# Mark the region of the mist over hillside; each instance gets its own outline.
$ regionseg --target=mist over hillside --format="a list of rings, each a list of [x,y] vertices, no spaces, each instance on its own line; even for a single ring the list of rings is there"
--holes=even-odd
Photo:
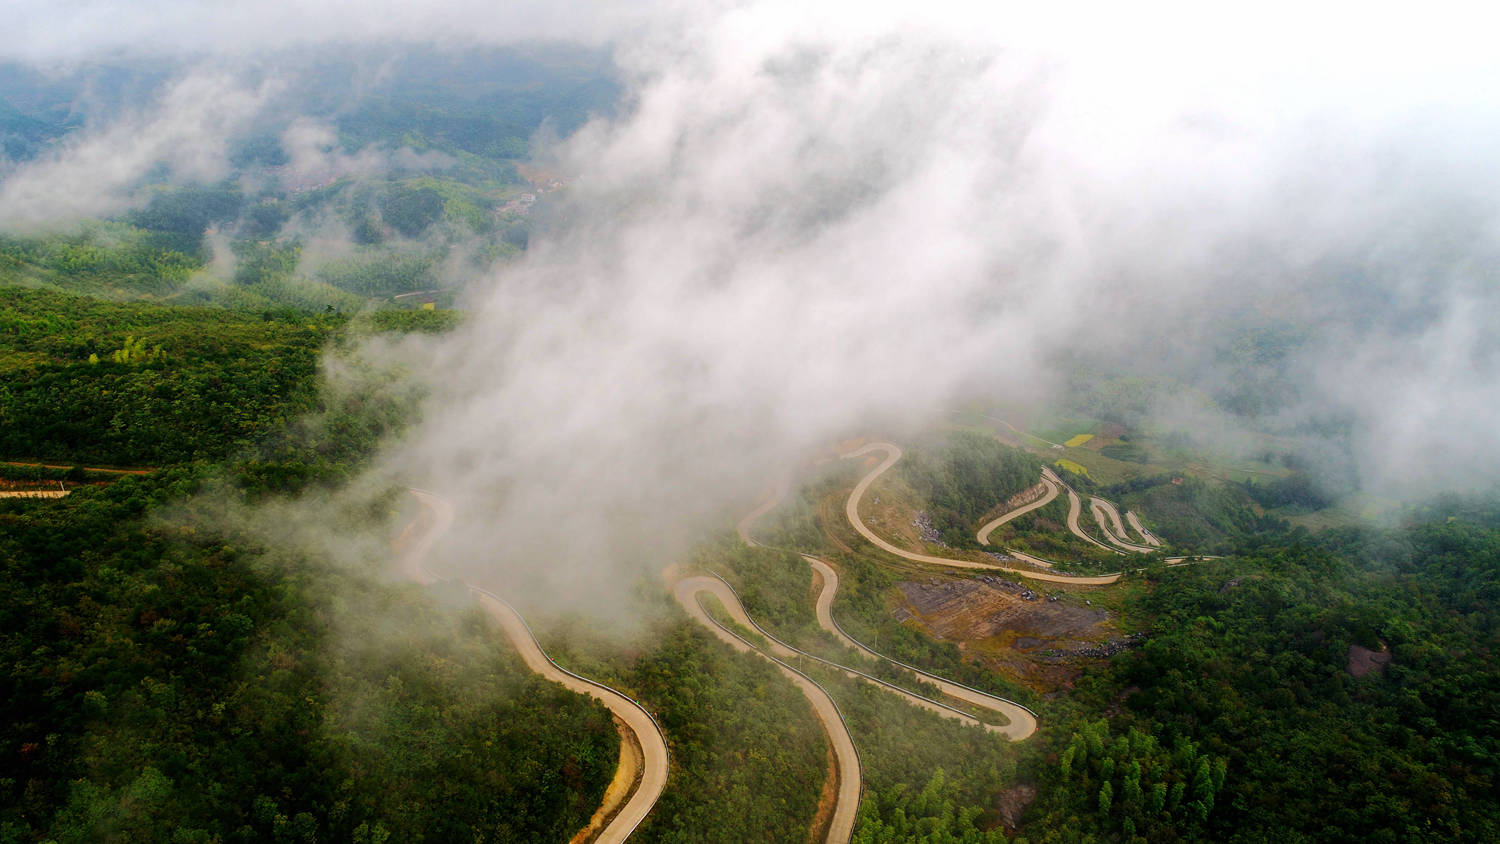
[[[777,3],[639,9],[630,15],[494,13],[453,2],[417,22],[398,14],[336,29],[330,9],[281,8],[249,26],[242,6],[168,8],[161,31],[198,37],[144,41],[111,30],[120,10],[101,4],[66,44],[45,13],[11,46],[0,220],[31,234],[103,214],[140,220],[172,185],[229,186],[245,200],[200,226],[271,239],[273,253],[203,241],[221,278],[299,278],[338,283],[362,238],[442,242],[436,251],[403,253],[430,286],[454,287],[473,315],[457,333],[409,353],[433,391],[420,426],[392,447],[382,473],[469,494],[488,516],[478,547],[503,534],[523,558],[546,547],[586,568],[609,550],[635,547],[643,523],[685,536],[766,481],[764,469],[871,426],[908,429],[964,399],[1018,405],[1063,399],[1090,376],[1155,379],[1157,387],[1113,410],[1124,422],[1184,433],[1206,447],[1243,450],[1246,432],[1275,433],[1339,495],[1362,489],[1401,499],[1488,487],[1497,461],[1495,228],[1494,101],[1473,82],[1493,61],[1474,43],[1448,44],[1437,26],[1320,14],[1291,27],[1280,5],[1253,16],[1173,9],[1165,16],[1092,12],[1117,31],[1107,39],[1065,28],[1059,15],[1000,6],[977,17],[941,3],[921,12],[882,6],[808,11]],[[570,184],[521,226],[496,222],[503,199],[469,199],[410,181],[423,175],[475,185],[523,184],[512,163],[537,162]],[[353,178],[407,180],[374,200],[347,191],[336,215],[303,210],[285,197]],[[547,528],[579,511],[598,513],[597,532]],[[1384,61],[1393,51],[1413,56],[1411,74]],[[578,38],[603,50],[536,40]]]
[[[1500,102],[1491,30],[1469,5],[1095,3],[479,2],[17,0],[0,39],[0,664],[0,841],[823,841],[854,844],[1500,840],[1500,339]]]

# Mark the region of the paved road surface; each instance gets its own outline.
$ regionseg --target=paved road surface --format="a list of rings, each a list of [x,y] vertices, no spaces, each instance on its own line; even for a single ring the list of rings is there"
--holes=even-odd
[[[952,696],[1003,715],[1010,722],[1005,725],[987,724],[965,713],[859,671],[789,647],[773,638],[744,614],[737,621],[761,632],[780,656],[797,653],[853,676],[881,686],[913,704],[942,716],[968,724],[981,725],[990,731],[1003,733],[1013,740],[1020,740],[1032,734],[1036,728],[1034,715],[1023,707],[1006,700],[976,692],[983,697],[977,700],[960,693]],[[820,626],[844,643],[870,659],[890,662],[927,681],[940,686],[955,686],[942,678],[905,665],[878,654],[849,637],[832,621],[831,606],[838,584],[837,574],[827,563],[805,554],[801,555],[822,577],[823,586],[816,598],[815,610]],[[738,525],[738,532],[744,542],[753,547],[765,547],[750,537],[749,532],[755,521],[777,504],[785,494],[789,483],[782,481],[768,500],[742,518]],[[720,586],[713,591],[719,595],[730,588],[717,580]],[[1051,495],[1057,495],[1055,486]]]
[[[978,542],[982,545],[989,545],[989,537],[995,529],[1022,515],[1044,507],[1056,498],[1060,490],[1059,485],[1050,479],[1044,476],[1040,482],[1047,488],[1043,497],[1036,501],[1010,511],[981,527],[977,535]]]
[[[1065,485],[1069,500],[1069,511],[1067,517],[1067,526],[1074,535],[1099,548],[1117,554],[1121,552],[1092,538],[1083,531],[1079,523],[1079,519],[1082,509],[1082,503],[1080,498],[1072,488]]]
[[[840,713],[828,693],[805,675],[784,663],[761,652],[749,643],[715,621],[702,607],[698,597],[705,592],[718,598],[735,621],[749,629],[756,629],[735,595],[723,581],[713,577],[691,576],[678,580],[673,586],[673,595],[689,615],[734,649],[769,659],[799,688],[811,704],[835,752],[836,767],[833,773],[838,779],[837,796],[833,815],[825,841],[841,843],[851,841],[862,789],[862,768],[856,748]],[[768,644],[774,654],[792,656],[791,650],[772,639]]]
[[[1023,740],[1036,732],[1037,722],[1035,714],[1019,704],[953,682],[881,655],[848,636],[833,619],[831,608],[838,585],[838,573],[826,562],[807,555],[801,555],[821,576],[823,584],[816,601],[816,614],[819,625],[843,642],[872,660],[889,662],[927,682],[935,684],[946,694],[963,701],[998,713],[1009,720],[1006,726],[986,725],[990,730],[1004,734],[1013,741]]]
[[[1154,549],[1130,542],[1119,513],[1113,503],[1098,497],[1091,497],[1090,506],[1092,514],[1102,533],[1110,542],[1119,547],[1137,553],[1151,553]]]
[[[1158,547],[1162,544],[1159,539],[1145,529],[1138,517],[1133,511],[1127,511],[1125,515],[1131,525],[1147,544]]]
[[[666,741],[657,724],[641,706],[619,692],[566,671],[547,657],[524,620],[514,608],[492,593],[467,584],[478,597],[481,604],[498,622],[513,646],[532,671],[577,693],[589,695],[604,704],[615,715],[617,727],[622,724],[631,732],[641,753],[643,768],[639,782],[619,810],[594,840],[598,844],[617,844],[626,840],[651,811],[665,786],[669,769],[669,761]],[[453,508],[446,500],[427,492],[411,489],[412,494],[423,507],[425,526],[401,556],[400,565],[404,574],[419,583],[430,584],[438,580],[426,566],[427,552],[453,521]],[[620,764],[629,766],[635,756],[622,746]],[[632,738],[622,735],[622,743]]]
[[[858,512],[860,500],[873,482],[902,457],[902,450],[892,443],[875,442],[843,456],[848,457],[860,456],[873,451],[884,451],[887,455],[886,459],[858,482],[846,503],[846,516],[853,527],[871,543],[893,555],[906,559],[941,566],[985,570],[1001,570],[1018,574],[1037,580],[1078,585],[1107,585],[1117,581],[1122,573],[1093,576],[1074,576],[1007,566],[998,563],[990,564],[919,554],[898,548],[877,535],[863,522]],[[1021,560],[1050,567],[1051,563],[1007,548],[1007,553]]]

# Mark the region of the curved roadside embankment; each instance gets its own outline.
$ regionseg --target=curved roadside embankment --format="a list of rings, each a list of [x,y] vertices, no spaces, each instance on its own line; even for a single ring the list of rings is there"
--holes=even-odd
[[[1106,585],[1116,582],[1121,576],[1122,572],[1093,576],[1075,576],[1008,566],[999,563],[991,564],[919,554],[898,548],[877,535],[860,518],[858,511],[860,500],[874,481],[900,459],[903,451],[892,443],[875,442],[844,455],[847,459],[875,451],[885,451],[887,458],[863,477],[856,485],[846,503],[846,517],[855,530],[874,545],[896,556],[909,560],[941,566],[985,570],[1001,570],[1018,574],[1037,580],[1076,585]],[[1045,567],[1051,567],[1051,563],[1007,548],[1007,553],[1021,560]]]
[[[790,486],[790,479],[786,476],[782,476],[769,491],[768,498],[741,519],[737,525],[737,531],[739,536],[744,543],[753,547],[761,545],[750,537],[750,530],[754,523],[768,512],[776,507],[784,498]]]
[[[619,691],[567,671],[549,658],[520,614],[507,602],[487,590],[464,583],[499,625],[530,670],[576,693],[589,695],[604,704],[613,714],[622,739],[620,762],[613,782],[607,787],[605,800],[586,828],[572,840],[609,844],[624,842],[647,816],[665,787],[669,770],[669,756],[665,737],[651,715],[641,706]],[[453,508],[447,501],[429,492],[412,489],[411,494],[418,500],[430,522],[400,558],[402,574],[426,586],[439,580],[425,565],[427,552],[453,521]]]
[[[1044,475],[1040,482],[1047,490],[1044,496],[1038,500],[1010,511],[991,521],[982,526],[977,534],[977,540],[982,545],[989,545],[989,537],[994,530],[1014,519],[1050,504],[1058,495],[1060,491],[1060,485]]]
[[[1038,725],[1035,713],[1018,703],[956,683],[877,653],[848,635],[834,620],[831,609],[838,586],[838,573],[826,562],[804,554],[803,559],[809,563],[822,579],[823,586],[817,597],[815,608],[819,625],[842,642],[870,659],[889,662],[924,681],[936,685],[944,694],[1002,715],[1010,721],[1006,726],[986,725],[988,730],[1004,734],[1012,741],[1024,740],[1036,732]]]
[[[765,653],[711,617],[702,606],[700,596],[705,592],[719,599],[732,619],[750,629],[757,629],[728,585],[719,579],[705,576],[689,576],[677,580],[672,586],[673,595],[688,614],[736,651],[755,654],[770,661],[797,686],[810,703],[834,750],[836,765],[833,773],[838,782],[836,799],[825,842],[840,844],[851,840],[862,792],[862,767],[856,747],[840,712],[830,695],[812,679],[775,656]],[[792,650],[767,635],[768,645],[774,653],[792,656]]]

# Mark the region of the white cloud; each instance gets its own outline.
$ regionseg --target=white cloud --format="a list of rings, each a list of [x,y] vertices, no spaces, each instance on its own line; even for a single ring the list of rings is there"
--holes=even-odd
[[[269,82],[250,86],[229,73],[201,70],[170,83],[154,106],[137,113],[128,114],[102,128],[74,135],[36,159],[17,166],[0,181],[0,228],[25,231],[117,212],[132,205],[130,192],[147,173],[164,166],[168,175],[179,180],[209,182],[226,176],[230,140],[244,129],[274,91]]]
[[[420,41],[457,46],[551,36],[613,42],[630,89],[622,118],[592,123],[554,152],[564,172],[582,174],[556,227],[536,233],[528,257],[475,287],[471,322],[414,356],[434,394],[414,435],[394,451],[385,469],[448,493],[468,508],[469,555],[503,571],[575,591],[593,575],[663,565],[673,544],[725,519],[788,458],[844,434],[912,427],[964,389],[1006,398],[1040,394],[1059,384],[1061,355],[1163,370],[1211,388],[1235,377],[1210,357],[1221,328],[1247,316],[1298,318],[1316,329],[1292,373],[1303,399],[1278,422],[1331,414],[1349,419],[1367,479],[1419,491],[1483,481],[1500,462],[1496,360],[1483,327],[1493,325],[1497,181],[1496,56],[1468,5],[1387,8],[1377,4],[1117,4],[782,3],[598,5],[158,3],[150,16],[114,3],[83,3],[67,21],[32,3],[10,54],[63,62],[112,51],[202,51],[243,56],[315,44]],[[288,137],[295,158],[315,169],[358,165],[330,162],[322,128],[304,123]],[[87,167],[57,169],[62,175],[115,167],[101,140]],[[156,142],[122,158],[130,174],[164,148]],[[55,179],[39,170],[24,195],[38,199]],[[1469,450],[1449,449],[1455,418]]]

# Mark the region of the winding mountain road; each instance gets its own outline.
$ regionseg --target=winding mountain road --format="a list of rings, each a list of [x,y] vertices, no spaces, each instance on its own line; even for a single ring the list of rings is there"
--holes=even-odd
[[[1008,566],[998,563],[990,564],[915,553],[897,547],[875,534],[863,521],[858,511],[860,501],[873,482],[900,459],[903,453],[899,447],[891,443],[875,442],[844,455],[848,459],[875,451],[886,452],[886,459],[863,477],[857,484],[847,500],[845,510],[848,521],[864,538],[883,550],[904,559],[941,566],[982,570],[1001,570],[1023,575],[1036,580],[1077,585],[1106,585],[1116,582],[1122,576],[1122,572],[1093,576],[1075,576]],[[1006,553],[1023,561],[1047,568],[1053,563],[1008,548]]]
[[[1050,504],[1058,495],[1060,491],[1060,486],[1050,478],[1044,475],[1040,483],[1046,487],[1046,491],[1043,497],[1036,501],[1022,506],[1008,512],[982,526],[978,532],[977,539],[981,545],[989,545],[989,537],[994,530],[1014,519]]]
[[[614,780],[606,790],[606,801],[574,841],[590,840],[599,844],[618,844],[625,841],[647,816],[665,787],[669,770],[669,756],[665,737],[651,715],[637,703],[617,690],[567,671],[547,656],[521,615],[507,602],[487,590],[464,583],[496,621],[530,670],[576,693],[588,695],[603,703],[613,714],[622,739],[620,762]],[[425,564],[429,549],[454,521],[453,508],[447,501],[429,492],[414,489],[409,491],[423,508],[424,515],[407,527],[404,540],[420,521],[428,522],[399,559],[404,576],[427,586],[440,581]],[[597,837],[589,837],[598,829]]]
[[[1156,547],[1161,546],[1162,542],[1144,527],[1136,514],[1132,511],[1127,510],[1125,515],[1130,524],[1141,538],[1149,545]]]
[[[721,580],[713,579],[718,585],[712,590],[723,600],[725,590],[734,596],[738,614],[730,613],[738,622],[759,631],[780,655],[799,654],[882,687],[902,697],[912,704],[964,723],[981,724],[989,731],[1003,734],[1013,741],[1023,740],[1035,733],[1037,726],[1035,714],[1020,704],[961,685],[877,653],[845,633],[833,618],[832,606],[839,582],[837,572],[826,562],[806,554],[800,554],[818,575],[822,585],[815,599],[815,615],[820,627],[868,659],[887,662],[924,681],[936,685],[944,694],[1001,715],[1009,722],[1004,725],[985,724],[972,716],[854,669],[792,648],[779,641],[750,619],[730,587]],[[765,547],[750,536],[750,529],[758,519],[773,508],[785,495],[790,483],[784,480],[776,486],[770,498],[741,519],[737,527],[741,540],[753,547]],[[1051,497],[1057,495],[1055,485]]]
[[[888,457],[863,477],[855,487],[846,503],[846,516],[853,527],[871,543],[893,555],[913,561],[948,567],[987,570],[1002,570],[1037,580],[1083,586],[1107,585],[1118,581],[1125,571],[1093,576],[1078,576],[1011,567],[999,563],[991,564],[914,553],[898,548],[877,535],[863,522],[858,513],[859,502],[872,483],[901,458],[902,452],[898,446],[884,442],[874,442],[842,456],[846,458],[858,457],[873,451],[885,451]],[[1176,567],[1220,558],[1211,555],[1168,557],[1163,561],[1167,567]],[[1006,549],[1006,553],[1017,559],[1047,568],[1052,567],[1052,563],[1012,549]],[[1075,526],[1078,513],[1070,513],[1070,521]],[[1081,503],[1075,500],[1076,507],[1081,511]],[[1146,569],[1133,569],[1138,572]]]
[[[1084,532],[1079,522],[1082,509],[1081,499],[1073,489],[1065,485],[1069,501],[1069,511],[1067,517],[1067,526],[1071,533],[1092,545],[1109,552],[1119,554],[1120,551],[1096,540]]]
[[[1137,553],[1152,553],[1154,549],[1131,542],[1119,513],[1114,504],[1103,498],[1091,497],[1090,504],[1092,514],[1101,531],[1109,542],[1125,550]]]
[[[1006,726],[986,725],[991,731],[1002,733],[1013,741],[1023,740],[1034,734],[1038,727],[1035,713],[1020,704],[945,679],[878,653],[849,636],[832,617],[832,606],[839,582],[836,570],[826,562],[807,555],[801,555],[822,578],[823,586],[816,599],[815,610],[819,626],[869,659],[893,664],[915,677],[937,686],[944,694],[1002,715],[1010,722]]]
[[[799,653],[768,636],[768,646],[775,655],[765,653],[740,636],[711,617],[701,604],[701,596],[706,593],[718,599],[733,620],[748,629],[759,629],[745,612],[737,597],[725,582],[715,577],[689,576],[678,579],[672,586],[673,595],[688,614],[736,651],[755,654],[770,661],[797,686],[810,703],[834,750],[836,765],[833,773],[838,782],[834,810],[824,841],[842,844],[851,840],[862,791],[862,767],[859,756],[842,716],[833,700],[824,689],[809,677],[783,661]]]
[[[747,545],[758,546],[759,544],[752,539],[749,532],[754,523],[760,518],[779,504],[785,496],[790,486],[790,477],[782,476],[771,488],[767,497],[762,503],[743,517],[737,525],[737,531],[740,537]]]

